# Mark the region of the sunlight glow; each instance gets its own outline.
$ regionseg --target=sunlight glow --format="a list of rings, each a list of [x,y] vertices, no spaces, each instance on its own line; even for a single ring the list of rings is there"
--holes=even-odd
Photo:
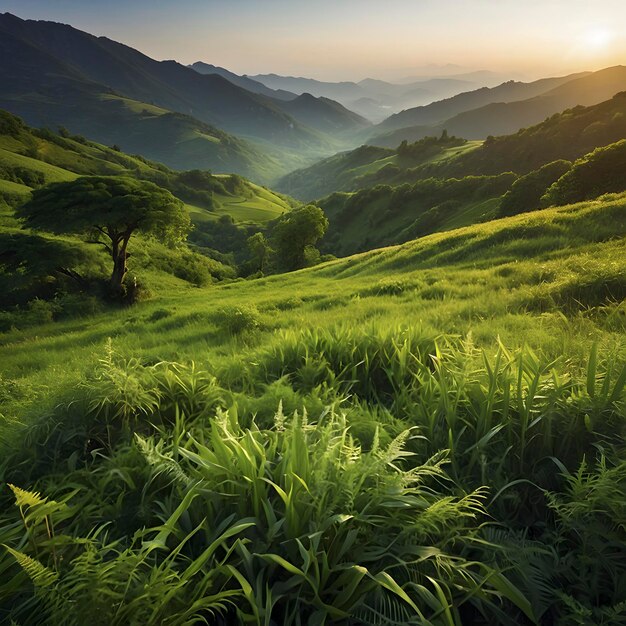
[[[596,28],[586,32],[583,38],[585,45],[589,48],[595,50],[600,50],[605,48],[609,45],[613,38],[613,33],[609,30],[605,28]]]

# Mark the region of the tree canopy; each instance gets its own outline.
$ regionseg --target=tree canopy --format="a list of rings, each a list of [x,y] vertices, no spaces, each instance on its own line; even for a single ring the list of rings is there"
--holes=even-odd
[[[132,233],[137,232],[168,242],[183,240],[190,228],[190,219],[182,203],[169,192],[152,183],[125,177],[90,176],[67,182],[53,183],[34,191],[30,200],[17,210],[18,217],[22,218],[28,227],[60,234],[69,233],[91,236],[93,242],[102,243],[111,255],[114,264],[111,280],[111,287],[114,292],[120,292],[126,271],[127,246]]]
[[[284,269],[291,270],[299,269],[309,265],[312,256],[319,257],[319,252],[313,247],[326,232],[329,222],[321,208],[314,205],[308,205],[283,214],[278,220],[273,230],[272,238],[279,262]]]

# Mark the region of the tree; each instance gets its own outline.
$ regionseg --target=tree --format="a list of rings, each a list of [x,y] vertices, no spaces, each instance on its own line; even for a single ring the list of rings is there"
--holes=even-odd
[[[273,230],[273,242],[281,266],[288,270],[293,270],[306,267],[314,257],[320,257],[314,246],[325,233],[328,227],[328,220],[320,207],[313,205],[309,205],[284,213],[278,220]]]
[[[247,245],[257,264],[258,271],[264,272],[267,260],[271,252],[271,249],[269,243],[263,233],[258,232],[247,238]]]
[[[50,184],[33,192],[32,198],[17,210],[17,215],[25,221],[25,225],[31,228],[60,234],[67,233],[90,236],[90,242],[103,244],[113,260],[113,268],[110,280],[110,288],[114,295],[121,295],[123,281],[127,271],[128,244],[132,233],[139,232],[169,242],[182,241],[190,229],[190,220],[182,202],[167,191],[151,183],[126,177],[105,177],[93,176],[79,178],[73,181]]]

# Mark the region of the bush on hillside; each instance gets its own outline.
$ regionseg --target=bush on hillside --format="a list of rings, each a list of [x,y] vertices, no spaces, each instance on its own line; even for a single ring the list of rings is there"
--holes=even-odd
[[[597,149],[575,162],[572,169],[555,182],[541,199],[542,206],[563,205],[596,198],[602,194],[620,192],[626,190],[626,139]]]
[[[531,172],[515,181],[510,189],[502,198],[498,211],[500,218],[539,209],[541,205],[541,199],[548,188],[572,168],[572,163],[565,160],[558,160],[545,165],[539,169]]]
[[[21,118],[17,117],[6,111],[0,109],[0,135],[4,135],[15,136],[19,135],[20,131],[24,129],[24,124]]]

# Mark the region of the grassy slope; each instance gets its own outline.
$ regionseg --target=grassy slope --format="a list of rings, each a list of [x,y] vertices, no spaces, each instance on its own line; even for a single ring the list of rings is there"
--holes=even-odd
[[[403,158],[399,156],[397,149],[363,146],[349,152],[336,154],[309,167],[294,171],[281,179],[277,184],[277,189],[306,201],[320,198],[337,191],[351,191],[376,184],[389,183],[400,173],[419,166],[443,163],[457,158],[481,145],[481,141],[472,141],[461,145],[449,145],[433,146],[425,150],[423,155],[417,158]]]
[[[493,174],[509,171],[525,174],[557,159],[575,160],[596,148],[626,138],[626,93],[619,93],[610,99],[590,107],[578,106],[554,115],[539,124],[520,130],[516,133],[499,137],[484,143],[476,149],[461,155],[456,159],[446,162],[430,164],[409,172],[399,182],[432,176],[443,177],[455,177],[473,174]]]
[[[284,212],[290,209],[289,203],[284,199],[266,188],[250,183],[247,195],[241,195],[229,196],[215,193],[217,208],[210,210],[187,204],[193,220],[202,221],[214,221],[225,215],[231,216],[236,223],[249,225],[256,224],[262,224],[274,219]]]
[[[24,406],[65,386],[71,386],[99,357],[108,336],[118,352],[154,361],[162,359],[196,360],[226,371],[253,362],[257,348],[280,345],[282,331],[297,331],[303,328],[327,328],[342,324],[363,327],[421,326],[439,333],[472,335],[474,341],[490,350],[500,340],[512,347],[527,344],[549,356],[566,355],[575,362],[583,359],[592,341],[599,341],[604,350],[616,349],[624,354],[626,275],[626,194],[599,201],[541,211],[429,236],[401,246],[376,250],[295,273],[201,289],[190,289],[181,285],[131,309],[4,334],[0,354],[2,380],[16,389],[0,412],[9,416],[23,413]],[[252,307],[261,329],[242,337],[229,335],[223,327],[224,307]]]
[[[25,607],[38,619],[51,604],[55,623],[74,617],[83,624],[106,589],[124,589],[112,608],[108,595],[99,610],[107,624],[121,608],[141,622],[169,623],[173,609],[167,601],[197,587],[177,581],[206,575],[211,586],[219,575],[235,589],[223,623],[245,623],[235,610],[267,606],[259,588],[281,601],[270,609],[277,624],[319,611],[319,601],[336,603],[346,569],[384,571],[415,599],[414,610],[374,595],[367,579],[349,612],[356,623],[381,624],[380,610],[394,623],[422,623],[421,610],[432,624],[570,624],[573,602],[580,602],[591,617],[583,623],[612,623],[622,612],[623,544],[623,407],[626,354],[626,198],[625,194],[593,202],[531,213],[432,236],[290,274],[196,290],[169,282],[160,287],[159,297],[131,308],[0,335],[0,450],[3,482],[40,492],[55,500],[73,493],[70,513],[54,524],[59,540],[50,549],[42,523],[39,546],[30,546],[12,497],[5,488],[0,528],[3,541],[60,570],[59,582],[38,605],[13,556],[0,552],[2,614]],[[486,619],[484,603],[474,608],[456,573],[480,563],[490,566],[478,582],[482,591],[493,583],[492,567],[507,577],[507,584],[493,584],[519,607],[497,598]],[[424,594],[401,569],[417,553],[420,572],[434,570]],[[156,532],[167,565],[185,543],[179,564],[149,567]],[[228,526],[230,540],[208,564],[205,555],[218,544],[205,545]],[[570,533],[567,512],[550,505],[551,495],[581,511]],[[241,539],[254,557],[242,564],[232,536],[249,529]],[[128,555],[143,550],[149,569],[144,576]],[[301,571],[332,571],[327,584]],[[89,549],[87,566],[78,558],[57,558],[57,554],[77,555]],[[312,537],[323,537],[313,552],[301,547]],[[91,538],[105,526],[107,548]],[[351,550],[335,565],[336,545]],[[284,433],[284,442],[274,447],[273,433]],[[450,481],[433,469],[442,461]],[[343,463],[332,462],[334,450],[342,450]],[[208,541],[187,541],[199,530]],[[183,594],[183,609],[198,607]],[[75,546],[68,537],[90,537]],[[436,620],[447,609],[455,618]],[[195,465],[181,465],[188,455]]]
[[[161,165],[123,154],[106,146],[90,142],[83,143],[70,139],[63,139],[63,146],[37,136],[25,127],[17,137],[0,134],[0,166],[21,167],[43,174],[46,183],[70,180],[80,175],[131,175],[153,180],[164,170]],[[233,216],[235,222],[262,223],[274,218],[289,208],[289,202],[282,197],[261,186],[244,181],[241,192],[227,195],[219,194],[215,195],[217,210],[211,211],[206,208],[188,204],[191,210],[192,218],[200,222],[217,218],[225,213]],[[0,180],[0,192],[27,198],[30,188],[13,182]],[[216,176],[218,180],[228,178]]]

